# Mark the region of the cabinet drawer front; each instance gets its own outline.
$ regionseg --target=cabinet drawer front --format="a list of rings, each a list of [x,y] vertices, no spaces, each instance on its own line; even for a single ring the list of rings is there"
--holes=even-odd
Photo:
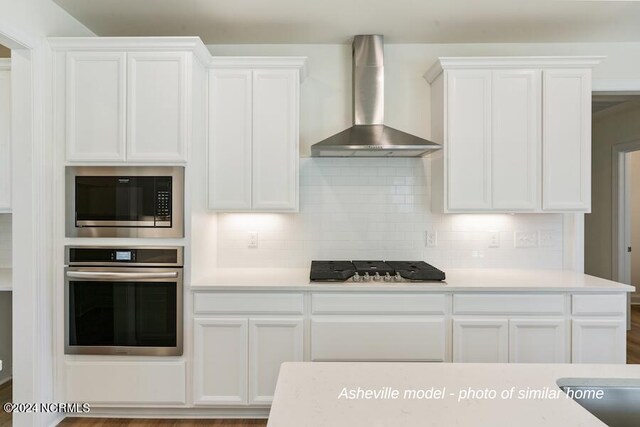
[[[303,314],[303,298],[302,294],[290,293],[283,293],[279,294],[269,293],[232,293],[210,292],[198,292],[194,294],[194,314],[222,313],[232,314],[249,313],[257,313]]]
[[[81,362],[69,361],[65,363],[66,373],[66,399],[70,402],[87,402],[101,406],[119,406],[135,404],[184,404],[186,400],[186,369],[184,361],[159,362],[123,362],[109,361]]]
[[[446,295],[440,294],[433,295],[423,294],[391,294],[377,293],[361,294],[332,293],[324,294],[312,295],[312,310],[314,314],[337,313],[352,313],[356,314],[381,313],[389,314],[400,313],[427,314],[445,314],[446,308]]]
[[[626,312],[627,299],[625,294],[610,294],[606,295],[572,295],[572,315],[595,315],[618,316],[623,316]]]
[[[361,316],[340,317],[311,319],[311,361],[445,361],[445,335],[446,327],[444,318],[377,317]]]
[[[488,294],[468,294],[454,295],[453,304],[453,308],[454,314],[565,314],[565,297],[561,294],[536,295],[532,294]]]

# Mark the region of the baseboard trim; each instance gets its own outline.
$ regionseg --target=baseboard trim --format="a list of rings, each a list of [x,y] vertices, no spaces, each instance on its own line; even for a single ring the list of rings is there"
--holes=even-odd
[[[210,407],[204,408],[102,408],[96,408],[92,407],[90,412],[85,414],[66,414],[66,417],[73,418],[139,418],[162,419],[195,419],[199,418],[204,419],[267,419],[269,415],[269,408],[214,408]]]

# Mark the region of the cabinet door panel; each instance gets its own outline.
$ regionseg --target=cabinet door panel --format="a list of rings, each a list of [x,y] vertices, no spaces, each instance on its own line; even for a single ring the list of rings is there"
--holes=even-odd
[[[249,319],[250,328],[249,345],[250,371],[249,404],[270,404],[272,401],[281,364],[285,362],[303,361],[303,318],[283,318],[271,319]]]
[[[492,208],[496,210],[508,210],[512,211],[525,210],[534,210],[538,207],[540,170],[539,169],[539,155],[541,147],[540,117],[541,113],[541,72],[536,70],[501,70],[492,72],[492,137],[491,156]]]
[[[486,210],[491,208],[491,184],[490,180],[491,162],[490,153],[491,145],[491,70],[453,70],[448,73],[447,141],[446,145],[448,209],[453,211],[478,210]]]
[[[624,319],[574,319],[572,325],[572,363],[607,363],[612,364],[619,363],[626,364],[626,323]]]
[[[554,319],[530,319],[511,319],[509,322],[509,361],[512,363],[568,363],[566,333],[566,320],[562,318]]]
[[[210,209],[219,210],[249,210],[251,206],[251,185],[252,167],[251,163],[252,131],[252,74],[250,70],[211,70],[209,76],[210,105],[209,112],[210,117],[209,142],[209,174],[208,203]]]
[[[454,319],[453,324],[453,362],[480,363],[508,363],[508,319]]]
[[[231,318],[208,318],[206,319],[194,319],[194,403],[200,405],[241,405],[247,403],[248,341],[248,320]]]
[[[10,148],[11,128],[11,83],[9,70],[0,70],[0,211],[8,211],[11,207],[11,152]]]
[[[187,70],[187,55],[181,52],[156,52],[152,53],[128,53],[128,62],[127,148],[127,159],[135,161],[186,161],[187,115],[188,105]]]
[[[590,211],[591,149],[591,70],[574,69],[570,70],[554,70],[544,70],[543,77],[543,209],[563,211]]]
[[[67,56],[66,73],[66,156],[68,161],[121,161],[125,159],[126,76],[125,72],[126,54],[119,52],[68,52]]]
[[[315,317],[311,323],[311,361],[445,361],[445,343],[446,327],[444,317],[346,316]]]
[[[299,158],[298,135],[298,96],[299,76],[296,70],[255,70],[253,74],[253,172],[252,181],[253,189],[252,206],[254,210],[298,211],[298,166]]]

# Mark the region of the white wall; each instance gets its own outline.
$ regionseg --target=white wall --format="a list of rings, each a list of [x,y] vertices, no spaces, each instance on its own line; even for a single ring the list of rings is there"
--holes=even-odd
[[[11,292],[0,292],[0,359],[3,363],[2,370],[0,373],[0,384],[6,382],[12,375],[12,323]]]
[[[592,213],[585,216],[585,272],[599,277],[611,279],[613,275],[612,254],[613,243],[612,226],[612,167],[613,163],[612,152],[612,145],[640,139],[640,103],[628,103],[594,115],[592,138]]]
[[[637,288],[632,297],[633,302],[640,303],[640,151],[629,153],[630,159],[629,164],[631,168],[630,175],[631,184],[630,189],[631,207],[631,244],[632,248],[631,259],[631,284]]]

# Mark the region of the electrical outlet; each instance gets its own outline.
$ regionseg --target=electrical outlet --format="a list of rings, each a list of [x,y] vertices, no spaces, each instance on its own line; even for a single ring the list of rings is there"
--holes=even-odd
[[[496,231],[490,231],[489,234],[489,248],[499,248],[500,246],[500,232]]]
[[[428,247],[437,247],[437,243],[438,241],[437,236],[437,232],[435,231],[431,231],[427,230],[425,233],[426,245]]]
[[[553,247],[559,245],[559,232],[552,230],[539,230],[538,235],[539,233],[539,243],[540,247]]]
[[[258,246],[258,233],[256,232],[248,232],[248,245],[247,243],[248,248],[257,248]]]
[[[532,248],[538,246],[538,233],[529,231],[516,231],[514,234],[514,246],[517,248]]]

